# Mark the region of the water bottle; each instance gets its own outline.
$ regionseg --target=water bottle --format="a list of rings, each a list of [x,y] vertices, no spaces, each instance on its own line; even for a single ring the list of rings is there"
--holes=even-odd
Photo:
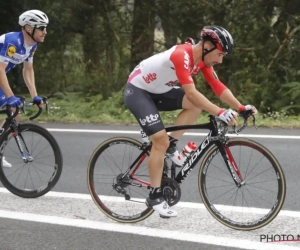
[[[180,153],[177,150],[174,154],[172,158],[172,161],[176,164],[180,166],[184,166],[183,165],[187,158],[188,157],[192,154],[191,153],[197,149],[195,142],[191,141],[190,140],[184,147]]]
[[[149,138],[145,132],[141,129],[140,132],[142,139],[144,142],[149,143],[150,142]]]

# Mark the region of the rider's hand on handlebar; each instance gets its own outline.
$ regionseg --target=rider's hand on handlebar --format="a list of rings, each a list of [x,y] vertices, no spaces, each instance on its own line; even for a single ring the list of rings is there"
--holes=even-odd
[[[238,116],[236,112],[230,109],[226,110],[222,110],[218,113],[218,117],[223,121],[230,126],[237,125],[238,125],[237,122],[237,116]]]
[[[256,108],[252,105],[248,105],[250,104],[246,105],[241,105],[239,109],[239,112],[243,112],[245,111],[252,110],[252,115],[255,116],[258,112]],[[252,117],[253,116],[248,117],[251,119]]]
[[[17,97],[13,95],[14,96],[10,96],[7,100],[7,105],[8,103],[11,107],[15,107],[22,106],[22,100],[21,102],[20,98]]]
[[[36,96],[33,98],[33,102],[39,106],[39,107],[43,107],[44,104],[43,99],[42,97]]]

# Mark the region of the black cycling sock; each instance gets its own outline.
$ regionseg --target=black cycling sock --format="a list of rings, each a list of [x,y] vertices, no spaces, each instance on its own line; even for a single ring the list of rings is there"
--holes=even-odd
[[[173,137],[169,135],[170,146],[171,145],[173,145],[171,144],[176,145],[178,141],[178,139],[174,138]]]
[[[176,147],[178,140],[174,138],[171,136],[169,136],[169,139],[170,143],[168,148],[166,152],[169,154],[173,154],[176,150],[177,149]]]
[[[162,191],[160,187],[158,188],[156,188],[150,187],[150,191],[149,196],[150,199],[155,199],[163,197],[163,195]]]

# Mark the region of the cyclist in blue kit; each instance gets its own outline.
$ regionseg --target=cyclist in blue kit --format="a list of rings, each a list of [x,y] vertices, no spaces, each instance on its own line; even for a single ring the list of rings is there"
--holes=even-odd
[[[38,43],[43,42],[47,33],[46,28],[49,22],[47,15],[41,11],[37,10],[30,10],[23,13],[19,16],[19,24],[22,28],[22,31],[6,33],[0,36],[0,106],[3,110],[6,104],[16,107],[22,104],[21,100],[15,96],[11,89],[7,78],[6,73],[17,65],[23,63],[23,77],[33,101],[43,106],[42,98],[37,95],[33,66],[33,57]],[[11,167],[11,164],[6,161],[3,156],[2,163],[4,167]]]

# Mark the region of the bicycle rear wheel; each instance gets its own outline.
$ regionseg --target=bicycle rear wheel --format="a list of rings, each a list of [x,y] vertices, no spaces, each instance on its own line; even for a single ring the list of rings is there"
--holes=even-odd
[[[6,131],[0,143],[1,156],[0,179],[2,183],[11,193],[24,198],[37,198],[47,193],[55,186],[59,179],[63,168],[63,159],[60,148],[55,139],[48,130],[36,124],[28,123],[19,124],[18,134],[24,138],[25,145],[20,137],[19,140],[25,154],[25,157],[30,160],[26,162],[22,159],[22,156],[15,139],[12,134],[10,129]],[[11,163],[12,167],[8,168],[3,166],[2,156],[5,156],[5,160]],[[28,148],[29,154],[27,152],[26,147]]]
[[[284,174],[280,165],[272,153],[262,145],[252,140],[241,138],[236,138],[227,140],[226,149],[230,151],[237,167],[244,179],[244,183],[239,187],[236,186],[234,181],[226,166],[217,146],[213,146],[204,157],[199,170],[199,191],[204,204],[213,217],[226,226],[238,230],[254,230],[263,227],[272,221],[279,212],[285,200],[286,184]]]
[[[133,139],[125,137],[119,137],[106,140],[96,148],[91,157],[88,165],[87,174],[89,191],[95,203],[104,214],[114,220],[121,222],[134,223],[145,219],[153,213],[153,210],[145,205],[145,200],[149,193],[149,186],[150,182],[147,165],[147,160],[149,152],[144,154],[122,181],[120,179],[134,162],[142,152],[141,149],[142,143]]]

